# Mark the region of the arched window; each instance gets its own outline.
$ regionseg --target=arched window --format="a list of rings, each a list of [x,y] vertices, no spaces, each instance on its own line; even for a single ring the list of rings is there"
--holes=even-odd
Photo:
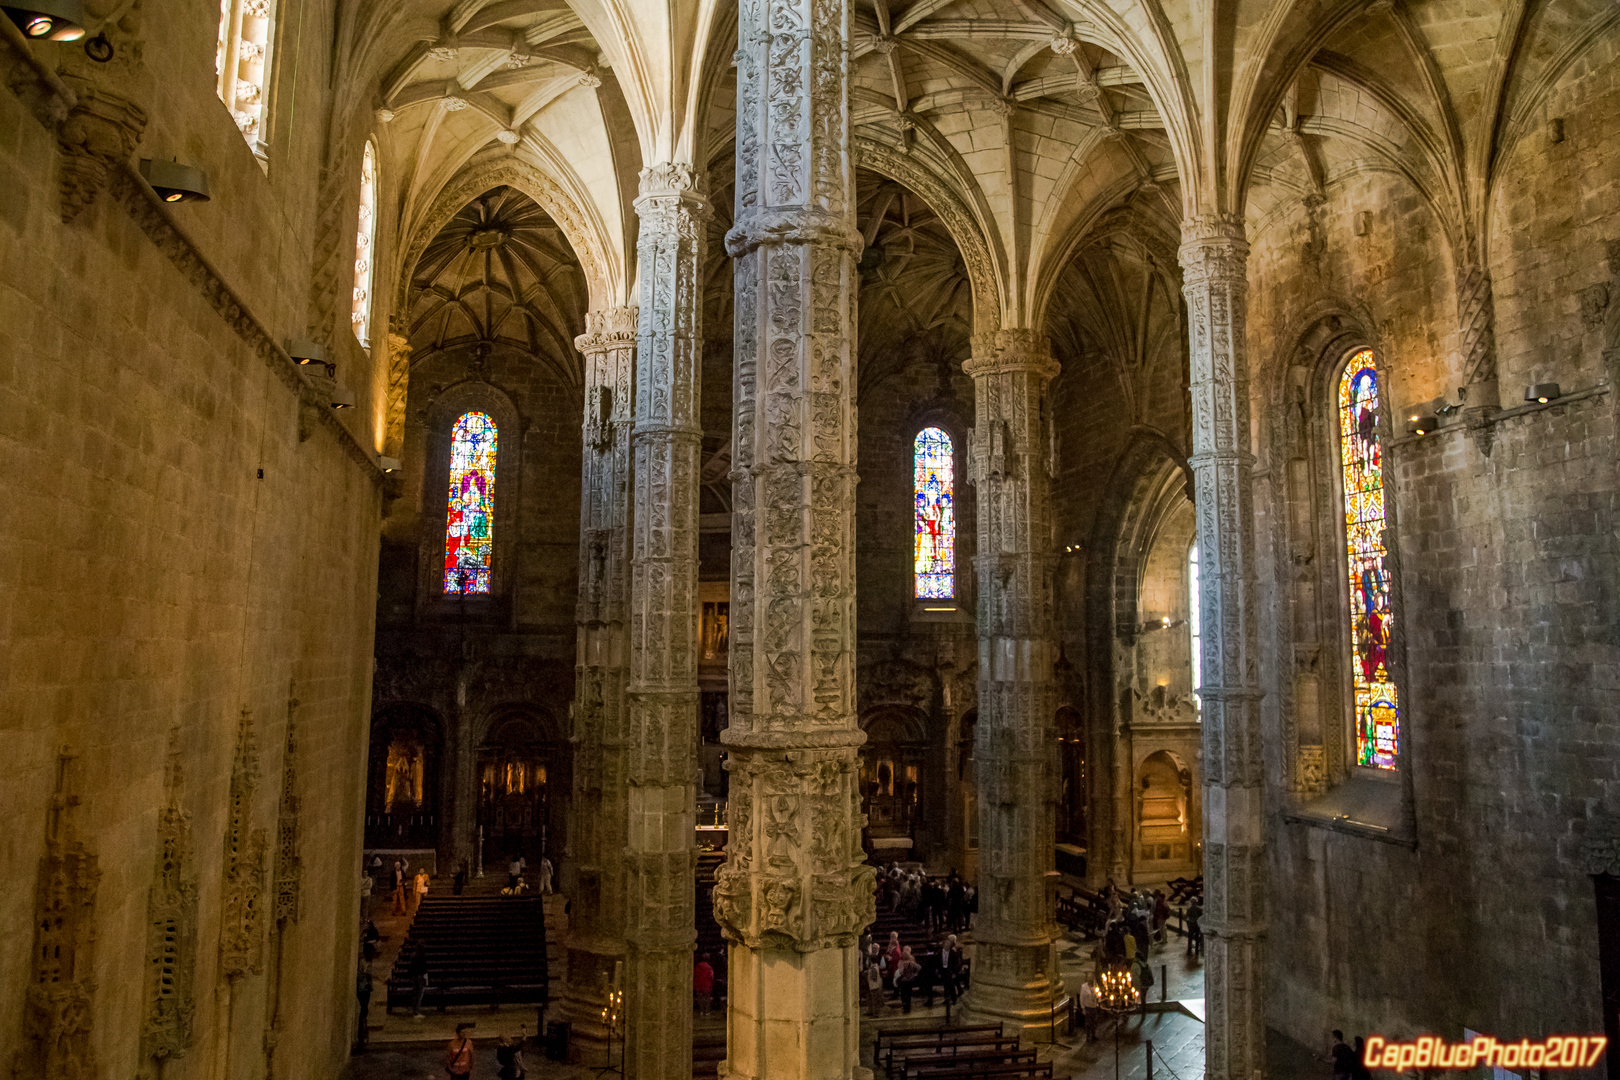
[[[491,590],[491,561],[493,549],[494,493],[498,429],[492,418],[485,412],[469,411],[458,418],[452,431],[445,549],[444,590],[445,594],[488,594]]]
[[[1389,576],[1384,539],[1386,515],[1382,465],[1379,384],[1371,350],[1364,349],[1351,356],[1338,383],[1338,426],[1350,611],[1349,620],[1355,731],[1355,762],[1361,766],[1393,770],[1396,766],[1400,727],[1397,691],[1389,670],[1387,653],[1392,627]]]
[[[216,56],[217,92],[255,153],[262,152],[263,136],[262,123],[265,98],[269,84],[273,0],[222,0],[221,17]]]
[[[1199,558],[1198,547],[1195,541],[1190,547],[1188,553],[1188,624],[1190,636],[1191,684],[1195,700],[1201,709],[1201,697],[1198,692],[1201,686],[1201,642],[1199,576]]]
[[[369,140],[365,144],[362,166],[360,198],[358,216],[352,310],[352,322],[355,335],[363,347],[369,347],[370,303],[376,233],[377,196],[378,184],[375,144]]]
[[[915,545],[914,552],[915,597],[919,599],[955,599],[954,566],[955,524],[953,502],[953,450],[950,436],[939,427],[926,427],[919,432],[914,443]]]

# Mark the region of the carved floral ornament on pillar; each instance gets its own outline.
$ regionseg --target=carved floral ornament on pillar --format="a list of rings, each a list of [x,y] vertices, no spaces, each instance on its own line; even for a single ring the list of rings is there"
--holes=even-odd
[[[864,864],[857,833],[849,826],[859,819],[859,795],[855,783],[855,747],[821,751],[795,750],[772,756],[733,756],[730,767],[733,791],[746,786],[744,797],[732,801],[729,859],[717,872],[714,896],[716,917],[728,939],[755,949],[786,948],[801,952],[856,945],[861,931],[875,919],[874,867]]]

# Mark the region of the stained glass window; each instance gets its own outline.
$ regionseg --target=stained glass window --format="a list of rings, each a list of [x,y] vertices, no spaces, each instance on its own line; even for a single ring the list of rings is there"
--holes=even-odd
[[[1384,535],[1386,519],[1381,450],[1379,379],[1370,350],[1362,350],[1350,359],[1338,385],[1338,414],[1350,607],[1351,661],[1354,702],[1356,762],[1361,766],[1395,769],[1400,727],[1397,691],[1389,671],[1387,653],[1391,635],[1390,589]]]
[[[954,599],[954,553],[955,527],[953,503],[953,456],[950,435],[936,427],[928,427],[919,432],[914,442],[915,546],[915,596],[920,599]]]
[[[489,594],[491,587],[493,500],[497,445],[497,428],[490,415],[475,411],[464,414],[457,420],[452,433],[445,557],[444,590],[446,594]]]

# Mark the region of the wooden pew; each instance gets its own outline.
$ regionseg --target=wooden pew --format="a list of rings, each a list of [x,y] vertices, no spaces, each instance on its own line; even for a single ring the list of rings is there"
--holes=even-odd
[[[955,1054],[908,1054],[891,1071],[891,1075],[909,1080],[929,1080],[942,1071],[954,1071],[998,1064],[1035,1064],[1037,1051],[1034,1047],[1022,1048],[1015,1046],[997,1049],[991,1049],[979,1046],[966,1046]]]
[[[985,1036],[999,1038],[1004,1036],[1003,1024],[999,1022],[991,1024],[967,1025],[956,1027],[937,1026],[931,1027],[880,1027],[876,1033],[873,1056],[874,1067],[885,1066],[897,1046],[906,1050],[964,1042],[977,1038],[982,1042]]]

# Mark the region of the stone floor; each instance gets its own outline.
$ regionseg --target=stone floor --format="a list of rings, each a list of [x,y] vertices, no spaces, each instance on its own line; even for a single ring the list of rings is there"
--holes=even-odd
[[[1042,1060],[1053,1059],[1057,1075],[1080,1080],[1111,1080],[1116,1076],[1115,1037],[1117,1033],[1118,1080],[1148,1080],[1148,1043],[1152,1042],[1153,1080],[1202,1080],[1204,1047],[1202,961],[1187,957],[1175,941],[1153,955],[1155,985],[1148,994],[1149,1011],[1100,1025],[1095,1038],[1059,1032],[1055,1044],[1046,1030],[1031,1033]],[[495,1077],[494,1048],[500,1035],[534,1032],[538,1013],[531,1007],[498,1009],[472,1008],[431,1015],[419,1022],[398,1014],[372,1030],[373,1049],[352,1058],[344,1080],[441,1080],[444,1049],[457,1021],[476,1021],[475,1039],[480,1049],[475,1078]],[[1268,1038],[1268,1080],[1318,1080],[1328,1074],[1310,1050],[1273,1031]],[[869,1059],[876,1028],[911,1023],[922,1026],[947,1020],[942,1001],[927,1009],[918,1001],[909,1017],[903,1017],[897,1005],[863,1021],[864,1056]],[[601,1062],[572,1066],[547,1061],[536,1048],[526,1054],[528,1076],[534,1079],[582,1080],[599,1075]],[[1066,981],[1073,986],[1091,975],[1091,943],[1070,939],[1059,948]],[[722,1019],[718,1015],[698,1021],[706,1029],[722,1030]],[[555,928],[548,916],[548,932]]]

